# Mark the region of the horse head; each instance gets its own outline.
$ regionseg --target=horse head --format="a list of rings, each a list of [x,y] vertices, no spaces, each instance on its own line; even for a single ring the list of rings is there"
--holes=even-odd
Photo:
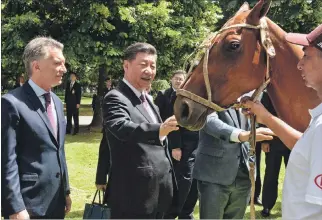
[[[259,27],[269,9],[271,1],[260,0],[251,10],[248,3],[244,3],[235,15],[225,23],[220,32],[211,39],[208,56],[204,55],[203,57],[193,70],[181,89],[205,99],[211,97],[211,102],[215,103],[219,106],[226,107],[236,102],[240,96],[259,87],[264,81],[266,70],[266,60],[267,52],[261,42],[261,34],[259,28],[253,27]],[[214,110],[192,99],[182,95],[178,92],[174,110],[175,115],[179,124],[191,130],[197,130],[201,129],[205,122],[207,116]],[[210,90],[207,91],[206,81],[208,81]],[[207,79],[204,76],[204,71],[208,72]],[[244,26],[248,24],[251,28]],[[206,71],[205,69],[205,61],[206,62]]]

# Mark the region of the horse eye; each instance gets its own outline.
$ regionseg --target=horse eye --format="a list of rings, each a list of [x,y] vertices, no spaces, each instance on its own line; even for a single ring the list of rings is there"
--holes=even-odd
[[[233,50],[237,50],[240,46],[240,43],[236,41],[234,41],[230,43],[230,48],[228,49],[235,51]]]

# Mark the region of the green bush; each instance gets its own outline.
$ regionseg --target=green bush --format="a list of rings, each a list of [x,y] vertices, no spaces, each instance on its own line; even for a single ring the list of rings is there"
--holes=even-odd
[[[167,80],[159,79],[157,80],[155,80],[152,84],[152,90],[157,91],[164,90],[170,88],[170,85]]]

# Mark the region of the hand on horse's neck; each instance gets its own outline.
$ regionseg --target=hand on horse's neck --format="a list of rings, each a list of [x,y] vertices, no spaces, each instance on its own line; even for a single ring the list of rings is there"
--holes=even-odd
[[[300,72],[297,68],[297,63],[303,55],[302,48],[298,46],[288,44],[284,38],[285,32],[278,26],[270,20],[267,19],[270,35],[276,51],[276,57],[270,60],[271,66],[271,84],[268,88],[268,92],[276,111],[281,119],[285,121],[293,127],[301,131],[304,131],[308,125],[310,118],[308,110],[315,107],[321,102],[314,90],[306,87]]]

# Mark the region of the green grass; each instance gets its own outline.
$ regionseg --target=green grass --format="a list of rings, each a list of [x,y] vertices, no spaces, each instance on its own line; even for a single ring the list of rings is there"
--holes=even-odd
[[[101,133],[91,133],[81,134],[81,133],[75,136],[67,135],[66,138],[66,155],[70,181],[72,204],[72,209],[66,218],[82,218],[84,209],[85,203],[90,203],[94,194],[95,190],[95,180],[96,170],[98,155],[99,145],[102,135]]]
[[[93,116],[93,112],[91,104],[92,104],[92,98],[86,97],[82,97],[81,100],[81,104],[79,112],[80,117],[81,116]],[[64,96],[58,96],[62,101],[64,104]],[[66,110],[64,107],[64,113],[66,116]]]
[[[95,190],[95,179],[97,162],[99,146],[102,135],[101,133],[88,133],[84,134],[80,134],[75,136],[66,135],[66,153],[71,189],[71,196],[73,203],[71,212],[65,217],[70,218],[82,218],[85,203],[91,203]],[[271,212],[271,219],[281,218],[281,195],[285,171],[283,163],[280,171],[278,199],[275,206]],[[262,180],[264,179],[265,165],[265,154],[262,152],[261,169],[261,174]],[[263,210],[261,206],[256,206],[256,218],[261,219],[260,211]],[[194,213],[194,218],[199,219],[199,207],[197,202]],[[249,206],[246,212],[245,219],[249,219]]]

